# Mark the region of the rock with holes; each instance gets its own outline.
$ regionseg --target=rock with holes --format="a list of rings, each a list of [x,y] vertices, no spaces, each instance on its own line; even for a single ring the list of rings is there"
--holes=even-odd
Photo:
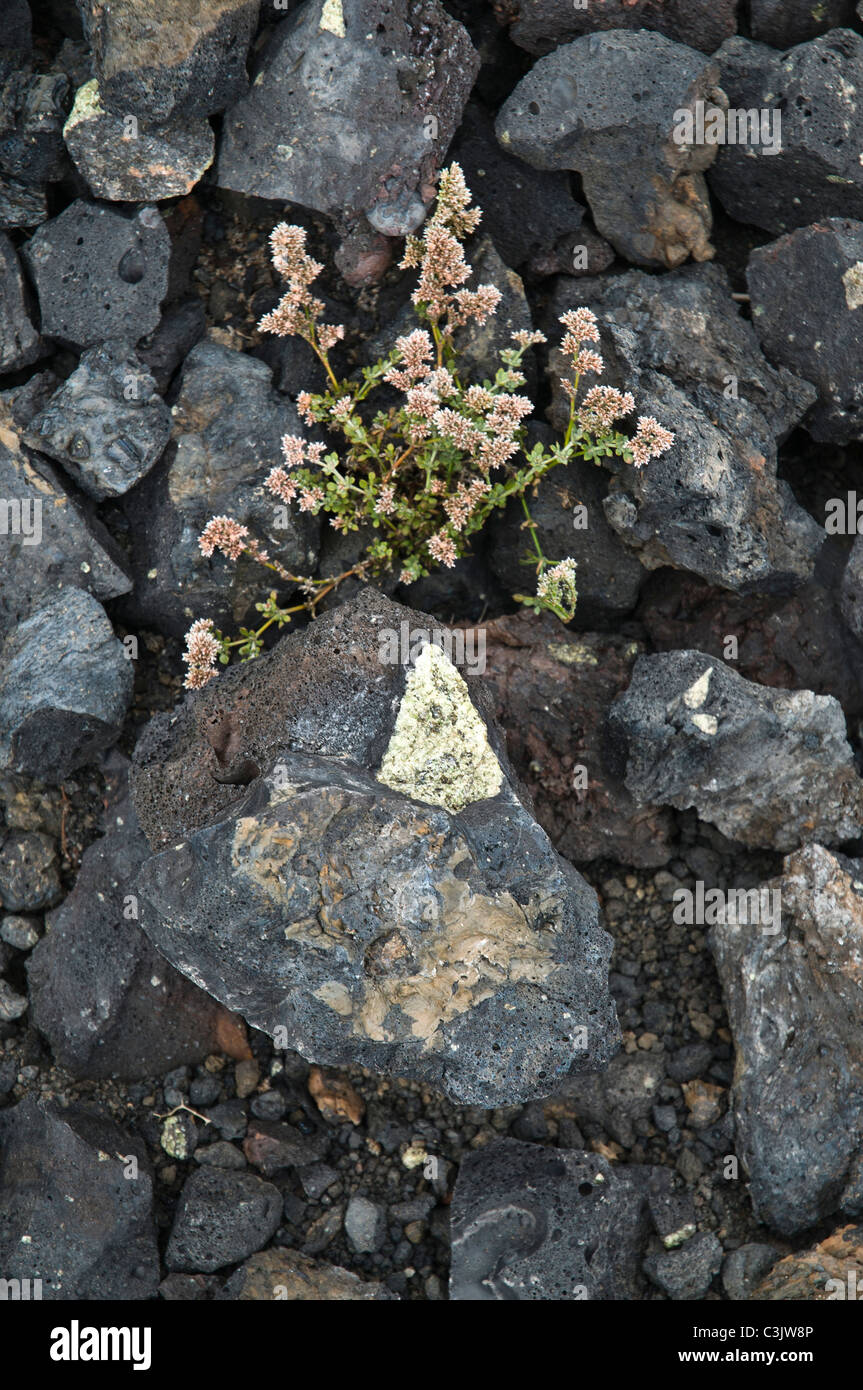
[[[574,4],[572,0],[520,0],[509,33],[515,43],[532,53],[542,55],[582,35],[600,30],[653,29],[669,38],[711,54],[724,40],[735,32],[738,0],[605,0],[600,4]]]
[[[157,392],[155,382],[139,358],[122,344],[110,343],[83,353],[77,368],[63,383],[40,412],[31,420],[25,436],[28,443],[59,461],[84,491],[97,500],[124,494],[158,462],[171,433],[171,413]]]
[[[19,1296],[52,1300],[143,1300],[155,1298],[159,1279],[159,1263],[152,1200],[152,1179],[145,1147],[110,1121],[75,1106],[63,1111],[56,1105],[27,1098],[0,1113],[0,1266],[5,1280],[30,1281],[30,1291]],[[41,1280],[40,1295],[33,1292],[33,1280]]]
[[[779,909],[767,930],[720,921],[709,934],[725,996],[736,1050],[734,1098],[737,1132],[737,1152],[747,1172],[753,1205],[758,1218],[788,1237],[838,1211],[855,1218],[863,1216],[863,1065],[860,1020],[863,1003],[863,864],[812,843],[785,858],[782,875],[765,886]]]
[[[716,148],[675,142],[676,112],[694,110],[697,101],[722,104],[717,65],[703,54],[655,33],[641,31],[590,34],[563,46],[538,61],[518,85],[497,116],[497,137],[504,148],[539,169],[577,170],[598,231],[628,260],[651,266],[672,267],[687,259],[706,260],[714,254],[710,244],[711,216],[703,172],[714,160]]]
[[[814,439],[821,442],[845,443],[863,438],[863,375],[859,366],[863,349],[863,221],[827,217],[753,251],[747,269],[753,325],[768,358],[779,367],[803,374],[817,387],[818,398],[803,422]]]
[[[79,199],[40,227],[24,248],[24,257],[36,287],[41,313],[43,334],[79,351],[113,338],[133,344],[153,330],[159,322],[161,304],[167,292],[170,239],[162,216],[155,207],[143,207],[130,216],[107,206]]]
[[[253,664],[229,670],[175,715],[154,720],[137,749],[132,785],[140,820],[155,852],[140,872],[141,925],[171,962],[259,1028],[313,1061],[341,1065],[349,1062],[437,1085],[460,1103],[498,1106],[548,1091],[564,1072],[604,1066],[616,1048],[617,1028],[607,989],[608,939],[599,927],[595,895],[572,867],[559,858],[521,800],[479,679],[462,674],[443,648],[453,641],[434,621],[367,590]]]
[[[377,231],[393,237],[416,231],[434,192],[431,180],[451,141],[479,67],[479,59],[464,28],[448,16],[437,0],[395,0],[383,9],[373,0],[309,0],[274,30],[250,90],[226,115],[217,174],[219,186],[252,195],[294,202],[330,215],[366,216]]]
[[[709,176],[711,190],[732,217],[778,235],[826,217],[863,217],[863,166],[859,160],[863,143],[863,107],[859,98],[863,83],[863,37],[849,29],[837,29],[782,53],[738,36],[728,40],[715,55],[720,71],[719,83],[727,97],[733,124],[724,122],[718,156]],[[703,138],[708,138],[709,125],[706,119]]]
[[[233,1265],[262,1249],[272,1237],[280,1223],[283,1203],[279,1189],[254,1175],[204,1167],[192,1174],[184,1185],[166,1250],[165,1261],[168,1270],[211,1273],[227,1265]]]
[[[206,118],[178,117],[169,124],[151,125],[135,116],[106,109],[98,81],[92,79],[80,88],[63,130],[66,147],[94,197],[114,202],[155,201],[188,193],[212,163],[215,147],[213,131]]]
[[[651,1169],[636,1165],[614,1166],[595,1154],[542,1147],[503,1138],[467,1155],[460,1167],[452,1205],[452,1259],[449,1297],[459,1301],[519,1301],[633,1300],[644,1296],[645,1282],[639,1269],[650,1228],[647,1201]]]
[[[814,838],[833,845],[858,836],[863,828],[863,783],[857,774],[840,704],[832,697],[768,688],[743,679],[725,663],[697,651],[676,651],[638,658],[628,690],[613,703],[609,715],[610,761],[637,801],[683,808],[694,806],[699,816],[734,841],[786,851]]]

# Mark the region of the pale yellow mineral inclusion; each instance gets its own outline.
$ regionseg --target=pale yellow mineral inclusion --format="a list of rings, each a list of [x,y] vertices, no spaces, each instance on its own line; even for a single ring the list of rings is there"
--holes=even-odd
[[[456,813],[471,803],[497,795],[503,780],[503,771],[488,742],[486,727],[473,705],[464,679],[440,647],[431,643],[422,650],[408,676],[405,693],[397,715],[394,731],[377,775],[378,782],[406,795]]]

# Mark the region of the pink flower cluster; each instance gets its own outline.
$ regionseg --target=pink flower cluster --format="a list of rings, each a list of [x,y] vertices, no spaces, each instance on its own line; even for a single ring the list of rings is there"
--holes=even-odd
[[[276,308],[261,318],[258,326],[261,332],[271,332],[279,336],[299,335],[311,342],[316,341],[326,353],[344,336],[344,326],[322,324],[318,321],[324,309],[323,302],[311,293],[310,286],[324,268],[306,252],[306,231],[299,226],[282,223],[275,227],[270,236],[270,244],[273,265],[280,275],[288,281],[288,288]]]
[[[310,443],[299,436],[286,434],[281,441],[284,465],[273,467],[263,482],[270,492],[285,504],[290,504],[298,495],[300,499],[300,510],[308,511],[313,510],[316,504],[324,500],[324,492],[318,487],[304,487],[289,475],[288,471],[308,465],[313,466],[319,464],[326,446],[319,442]]]
[[[423,307],[430,321],[437,326],[444,319],[446,335],[473,319],[481,324],[496,310],[502,294],[493,285],[483,285],[474,290],[463,289],[471,274],[459,239],[474,231],[481,218],[480,209],[470,209],[471,196],[459,164],[453,163],[441,175],[435,211],[428,220],[421,237],[407,237],[401,268],[419,268],[420,276],[412,296],[413,304]]]
[[[199,619],[193,623],[186,635],[186,650],[181,658],[189,667],[184,683],[186,688],[191,690],[201,688],[216,676],[215,664],[220,651],[220,645],[214,634],[212,619]]]

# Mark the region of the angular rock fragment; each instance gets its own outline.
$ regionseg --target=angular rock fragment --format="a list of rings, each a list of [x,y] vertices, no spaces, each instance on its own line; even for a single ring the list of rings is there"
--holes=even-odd
[[[260,360],[207,340],[194,347],[184,363],[180,395],[173,409],[173,439],[163,463],[125,505],[135,539],[132,562],[137,587],[128,609],[134,619],[181,636],[194,618],[211,617],[219,624],[240,622],[276,578],[251,558],[231,562],[218,555],[203,557],[197,539],[212,516],[226,514],[247,525],[271,556],[294,573],[309,574],[315,569],[319,523],[310,517],[288,512],[262,485],[269,468],[280,460],[282,435],[304,433],[294,406],[272,386],[271,370]]]
[[[32,1003],[32,1022],[47,1037],[57,1062],[77,1075],[95,1079],[111,1076],[130,1078],[157,1076],[220,1051],[239,1058],[248,1054],[243,1023],[169,965],[154,949],[137,922],[138,906],[134,892],[137,870],[149,851],[127,800],[120,803],[110,831],[86,850],[75,886],[61,906],[46,918],[47,933],[33,950],[28,965],[29,991]]]
[[[670,1250],[648,1257],[644,1264],[645,1271],[650,1279],[674,1301],[689,1301],[703,1299],[722,1262],[722,1246],[714,1233],[702,1233],[694,1237],[679,1249]]]
[[[597,1155],[571,1150],[552,1149],[505,1139],[468,1154],[460,1166],[452,1207],[452,1256],[450,1298],[459,1301],[518,1300],[630,1300],[643,1296],[644,1282],[639,1268],[649,1229],[646,1195],[651,1170],[637,1165],[614,1167]]]
[[[850,1224],[838,1229],[823,1240],[806,1250],[788,1255],[777,1263],[748,1296],[752,1301],[780,1301],[859,1300],[859,1291],[863,1283],[863,1226]]]
[[[863,169],[859,157],[863,142],[863,112],[858,95],[863,87],[863,36],[848,29],[836,29],[783,53],[738,36],[728,40],[714,56],[720,71],[719,81],[733,111],[741,113],[734,130],[734,139],[718,146],[718,156],[708,176],[711,189],[730,216],[778,235],[827,217],[863,218]]]
[[[167,7],[154,7],[150,0],[113,0],[109,7],[94,0],[79,0],[85,34],[92,48],[96,71],[107,107],[120,115],[130,113],[158,123],[183,116],[207,116],[223,109],[242,94],[247,85],[245,60],[257,21],[261,0],[182,0]]]
[[[51,906],[59,900],[62,892],[59,874],[55,841],[48,835],[39,831],[12,831],[3,841],[0,850],[0,902],[5,909],[14,912],[36,912]]]
[[[46,197],[44,189],[29,185],[7,176],[0,176],[0,229],[25,228],[37,226],[46,220],[48,215]]]
[[[15,64],[9,73],[0,65],[0,172],[33,186],[39,186],[64,177],[68,170],[68,160],[62,138],[62,128],[71,103],[71,90],[68,78],[62,73],[33,73],[26,64]]]
[[[682,808],[694,806],[700,818],[714,824],[724,835],[743,844],[789,850],[812,838],[835,844],[859,835],[863,824],[863,784],[856,772],[840,705],[835,699],[805,691],[779,691],[745,680],[723,662],[697,651],[679,651],[639,657],[627,692],[615,701],[609,714],[610,762],[637,801]]]
[[[142,924],[162,953],[222,1001],[308,1059],[325,1064],[353,1063],[422,1079],[466,1104],[501,1104],[537,1094],[573,1063],[578,1070],[605,1065],[615,1046],[616,1030],[606,988],[607,939],[598,927],[593,890],[560,858],[519,800],[479,681],[442,669],[443,655],[407,673],[390,651],[403,623],[432,631],[434,621],[366,591],[245,669],[228,670],[179,716],[154,721],[137,750],[133,789],[140,820],[156,853],[141,870]],[[232,780],[231,767],[249,769]]]
[[[42,356],[45,350],[29,316],[24,282],[18,258],[11,240],[0,231],[0,373],[15,371],[32,363]]]
[[[274,1234],[280,1222],[282,1211],[282,1198],[278,1188],[252,1175],[211,1168],[195,1171],[184,1185],[165,1254],[165,1264],[169,1270],[209,1273],[244,1259],[262,1248]]]
[[[78,588],[67,588],[33,614],[6,638],[0,650],[0,768],[57,783],[117,740],[131,698],[133,682],[133,669],[99,602]]]
[[[728,37],[735,32],[738,0],[604,0],[601,5],[574,5],[572,0],[518,0],[515,20],[510,26],[510,35],[516,44],[535,54],[543,55],[581,35],[599,30],[649,29],[657,31],[682,44],[711,53]]]
[[[0,513],[0,637],[8,632],[66,586],[82,589],[103,601],[129,591],[132,583],[119,562],[115,546],[101,522],[89,516],[62,483],[57,469],[44,458],[30,460],[21,446],[19,436],[7,427],[0,427],[0,494],[8,507]]]
[[[298,1251],[282,1248],[266,1250],[246,1261],[228,1280],[220,1298],[236,1301],[394,1301],[399,1297],[380,1282],[362,1279],[348,1270],[312,1259]]]
[[[112,343],[85,351],[77,368],[30,423],[24,439],[32,446],[58,460],[84,491],[97,500],[126,493],[152,468],[163,452],[171,433],[171,413],[156,391],[155,382],[138,357],[122,344]]]
[[[679,144],[673,139],[678,110],[694,110],[696,101],[724,106],[716,64],[697,51],[644,29],[632,34],[622,31],[586,35],[540,59],[515,89],[498,116],[496,130],[501,146],[541,170],[570,169],[578,172],[598,231],[628,260],[651,266],[674,267],[688,258],[707,260],[714,254],[709,238],[712,222],[703,172],[715,159],[716,147]]]
[[[152,1184],[145,1149],[112,1122],[77,1108],[65,1110],[27,1098],[14,1107],[0,1111],[0,1265],[7,1280],[41,1280],[41,1297],[46,1300],[141,1300],[155,1297],[160,1272],[152,1207]],[[133,1158],[137,1176],[131,1180]]]
[[[309,0],[274,30],[249,93],[227,112],[218,165],[217,184],[243,193],[294,202],[333,216],[366,214],[374,229],[391,237],[416,231],[433,196],[432,181],[452,138],[479,67],[479,59],[463,27],[450,18],[436,0],[396,0],[384,9],[369,0]]]
[[[739,1156],[748,1173],[753,1206],[759,1218],[784,1235],[793,1235],[837,1211],[856,1217],[863,1215],[863,1047],[859,1031],[863,1002],[863,865],[810,843],[785,859],[782,876],[766,885],[781,896],[781,926],[778,933],[720,923],[711,930],[711,942],[728,1007],[737,1056],[734,1091]]]
[[[41,226],[24,248],[24,256],[37,289],[42,318],[42,333],[80,351],[110,339],[126,340],[131,346],[156,327],[167,290],[170,240],[159,210],[145,206],[129,217],[115,209],[78,199],[56,217]]]
[[[155,201],[188,193],[200,179],[213,161],[216,140],[206,119],[192,120],[182,116],[168,125],[151,126],[127,114],[106,109],[98,82],[94,79],[80,88],[63,130],[64,141],[73,161],[94,197],[114,202]]]
[[[815,6],[810,0],[749,0],[749,21],[753,39],[783,51],[837,27],[851,27],[855,16],[855,0],[823,0]]]
[[[804,374],[818,389],[818,399],[803,422],[814,440],[844,443],[863,438],[863,375],[860,364],[863,347],[863,222],[829,217],[753,251],[747,269],[753,325],[767,356],[779,366]]]

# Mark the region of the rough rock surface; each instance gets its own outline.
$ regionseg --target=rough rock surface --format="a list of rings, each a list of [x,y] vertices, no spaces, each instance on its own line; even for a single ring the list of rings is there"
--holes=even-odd
[[[75,1108],[66,1111],[25,1098],[17,1106],[0,1111],[0,1261],[5,1279],[41,1279],[44,1300],[140,1300],[154,1297],[160,1276],[152,1204],[152,1184],[144,1149],[112,1122]],[[129,1157],[138,1160],[137,1178],[130,1180],[126,1175]]]
[[[732,110],[764,112],[769,138],[777,112],[781,114],[781,147],[748,138],[718,146],[718,156],[708,177],[711,189],[730,216],[778,235],[824,217],[863,217],[863,170],[859,158],[863,133],[863,115],[858,94],[863,86],[863,37],[849,29],[837,29],[783,53],[738,36],[726,41],[714,56],[720,71],[719,81]]]
[[[106,109],[98,82],[94,79],[80,88],[63,130],[64,141],[75,164],[94,197],[116,202],[156,201],[186,194],[197,184],[213,161],[216,143],[212,129],[204,117],[194,120],[181,115],[168,125],[150,126],[129,115]]]
[[[56,72],[33,73],[28,61],[22,63],[13,56],[8,71],[6,63],[0,61],[0,172],[35,187],[64,177],[68,171],[68,160],[62,138],[62,127],[71,102],[71,88],[67,76]]]
[[[801,1231],[837,1210],[852,1216],[863,1216],[863,1055],[859,1023],[863,997],[863,865],[811,843],[785,859],[783,875],[766,886],[781,893],[781,930],[774,935],[725,923],[713,927],[711,941],[728,1006],[737,1055],[734,1092],[739,1155],[749,1175],[753,1205],[760,1218],[785,1236]]]
[[[778,691],[745,680],[725,663],[697,651],[678,651],[639,657],[628,690],[614,702],[609,715],[610,763],[638,802],[696,808],[697,813],[731,839],[747,845],[789,850],[812,838],[835,844],[859,835],[863,822],[863,785],[857,775],[841,708],[835,699],[805,691]]]
[[[829,218],[796,231],[752,252],[747,271],[754,328],[768,357],[778,365],[806,375],[817,387],[819,397],[803,423],[815,440],[842,443],[863,438],[863,379],[859,362],[863,347],[863,221]]]
[[[123,339],[132,345],[156,327],[168,286],[169,236],[159,210],[145,206],[132,215],[79,199],[39,228],[24,248],[24,256],[37,290],[42,318],[42,333],[78,350],[103,343],[107,339]]]
[[[120,114],[132,113],[159,124],[180,116],[205,116],[218,112],[240,96],[247,86],[245,60],[258,18],[261,0],[174,0],[168,8],[154,7],[150,0],[113,0],[109,7],[96,0],[79,0],[85,35],[92,48],[96,71],[108,108]]]
[[[839,1229],[807,1250],[788,1255],[777,1263],[748,1296],[755,1301],[780,1301],[859,1300],[859,1290],[863,1284],[863,1226],[850,1224]]]
[[[260,360],[208,340],[197,344],[185,359],[179,396],[173,411],[173,438],[163,462],[128,500],[127,513],[136,540],[131,560],[137,587],[129,608],[132,618],[180,636],[195,618],[210,617],[218,623],[241,622],[254,602],[275,582],[275,576],[250,559],[232,562],[217,554],[208,560],[201,554],[197,539],[211,517],[225,513],[246,525],[272,555],[294,573],[307,574],[315,570],[319,523],[307,516],[288,513],[262,485],[266,471],[281,458],[281,436],[304,433],[294,406],[272,386],[271,370]]]
[[[466,1157],[460,1167],[452,1208],[452,1259],[450,1297],[455,1300],[610,1300],[638,1299],[644,1291],[639,1264],[649,1228],[646,1195],[651,1170],[638,1166],[614,1167],[596,1154],[552,1149],[501,1139]]]
[[[78,366],[30,423],[24,438],[28,444],[58,460],[84,491],[97,500],[126,493],[151,469],[160,457],[171,434],[171,415],[156,389],[155,381],[137,356],[121,344],[112,343],[84,352]]]
[[[94,1079],[110,1076],[130,1078],[155,1076],[220,1051],[239,1058],[249,1055],[243,1023],[169,965],[154,949],[137,922],[136,876],[149,850],[127,799],[119,802],[105,835],[86,850],[73,891],[46,920],[47,932],[31,954],[28,969],[33,1023],[47,1038],[57,1061],[76,1075]]]
[[[7,176],[0,176],[0,229],[7,229],[35,227],[46,220],[48,216],[47,203],[44,189],[37,187],[33,187]]]
[[[282,1212],[282,1198],[278,1188],[252,1175],[204,1167],[191,1175],[185,1183],[166,1250],[165,1263],[170,1270],[186,1270],[209,1273],[244,1259],[262,1248],[270,1239],[279,1225]]]
[[[38,610],[6,638],[0,650],[0,768],[57,783],[118,739],[132,693],[134,671],[101,606],[92,596],[77,588],[68,588]]]
[[[27,298],[21,269],[15,249],[9,237],[0,231],[0,372],[16,371],[36,361],[44,351],[40,338],[29,317]]]
[[[0,415],[0,497],[19,502],[19,508],[0,532],[0,636],[5,635],[64,587],[82,588],[103,601],[129,591],[131,582],[120,563],[116,548],[103,525],[88,514],[62,483],[58,470],[44,458],[29,459],[16,432],[6,427]]]
[[[780,50],[784,50],[813,38],[822,32],[838,27],[850,27],[855,17],[855,0],[822,0],[815,6],[808,0],[749,0],[749,19],[753,39]]]
[[[250,1021],[315,1062],[356,1064],[424,1079],[464,1103],[500,1104],[550,1087],[567,1068],[602,1067],[613,1051],[617,1035],[605,983],[607,940],[598,926],[595,896],[572,867],[559,859],[517,795],[480,681],[466,682],[438,648],[427,649],[410,672],[389,655],[388,633],[397,643],[402,623],[433,631],[434,621],[367,591],[301,633],[283,640],[250,671],[230,669],[180,716],[154,720],[136,752],[133,791],[139,818],[157,854],[141,870],[142,925],[164,955]]]
[[[361,1279],[357,1275],[342,1268],[315,1260],[297,1251],[288,1249],[270,1249],[247,1260],[228,1281],[221,1297],[239,1301],[393,1301],[399,1297],[381,1283]]]
[[[599,5],[574,6],[573,0],[519,0],[516,18],[508,30],[514,42],[532,53],[541,55],[584,34],[600,30],[648,29],[657,31],[682,44],[711,53],[728,37],[735,32],[738,0],[605,0]]]
[[[449,17],[436,0],[395,0],[384,9],[369,0],[311,0],[276,27],[250,91],[226,115],[217,176],[220,187],[295,203],[332,215],[365,213],[376,230],[392,237],[417,230],[433,193],[430,182],[450,143],[480,64],[464,28]]]
[[[495,127],[502,147],[540,169],[577,170],[598,231],[628,260],[651,266],[672,267],[687,259],[706,260],[714,254],[709,239],[712,221],[703,172],[715,158],[716,147],[687,145],[672,140],[676,111],[700,102],[722,104],[717,65],[695,50],[646,30],[590,34],[565,45],[537,62],[502,108]]]

